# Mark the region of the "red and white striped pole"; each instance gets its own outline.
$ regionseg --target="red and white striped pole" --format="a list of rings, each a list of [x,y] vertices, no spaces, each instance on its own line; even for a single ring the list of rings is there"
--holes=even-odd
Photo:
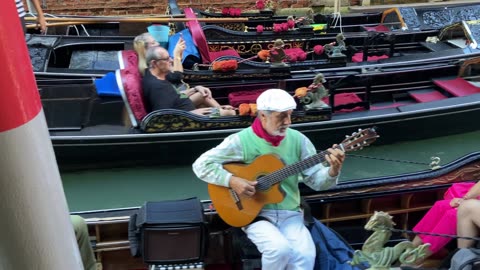
[[[79,252],[69,215],[67,204],[46,123],[23,33],[14,0],[4,0],[0,12],[0,190],[0,270],[34,269],[43,270],[79,270],[83,269]]]

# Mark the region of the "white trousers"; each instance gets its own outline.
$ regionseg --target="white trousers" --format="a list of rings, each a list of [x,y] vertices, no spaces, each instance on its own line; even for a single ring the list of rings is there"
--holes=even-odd
[[[266,218],[270,221],[262,220],[258,221],[243,228],[248,237],[256,246],[262,254],[262,270],[308,270],[313,269],[316,253],[315,247],[309,231],[304,225],[303,220],[303,213],[299,212],[283,210],[263,210],[259,215]]]

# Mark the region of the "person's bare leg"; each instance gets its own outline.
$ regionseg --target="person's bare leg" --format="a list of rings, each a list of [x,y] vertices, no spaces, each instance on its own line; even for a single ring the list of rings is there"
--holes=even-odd
[[[236,115],[236,113],[235,108],[229,105],[227,105],[221,106],[215,99],[211,98],[206,98],[199,92],[198,92],[188,97],[192,101],[196,108],[206,108],[210,107],[219,108],[220,116],[229,116]]]
[[[193,94],[189,96],[189,98],[192,102],[196,108],[206,107],[204,105],[203,107],[204,99],[204,98],[201,93],[196,92],[196,93]]]
[[[413,268],[417,268],[421,267],[425,259],[429,257],[432,254],[430,250],[428,249],[424,252],[426,252],[426,254],[425,258],[418,259],[414,262],[410,264],[405,263],[400,266],[408,266]],[[415,236],[413,240],[411,241],[414,247],[417,247],[423,244],[424,244],[420,237],[419,236]]]
[[[232,109],[219,109],[220,111],[220,115],[223,116],[232,116],[236,115],[236,111]]]
[[[478,236],[480,224],[480,201],[472,199],[463,201],[458,208],[457,217],[457,235],[465,237],[474,237]],[[459,238],[457,241],[458,248],[466,248],[470,247],[474,244],[474,240],[463,239]]]
[[[213,98],[204,98],[204,104],[208,107],[220,107],[220,104]]]
[[[413,240],[412,241],[412,245],[413,243],[414,247],[417,247],[421,245],[422,243],[423,245],[423,242],[419,236],[415,236]]]
[[[189,97],[190,99],[197,108],[206,107],[220,107],[220,104],[213,98],[208,98],[204,97],[201,93],[197,92],[190,96]]]

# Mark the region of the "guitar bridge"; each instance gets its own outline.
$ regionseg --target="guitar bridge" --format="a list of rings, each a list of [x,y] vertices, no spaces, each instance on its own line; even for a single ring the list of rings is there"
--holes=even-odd
[[[229,190],[232,197],[238,210],[243,210],[243,206],[238,195],[234,190],[230,188]]]

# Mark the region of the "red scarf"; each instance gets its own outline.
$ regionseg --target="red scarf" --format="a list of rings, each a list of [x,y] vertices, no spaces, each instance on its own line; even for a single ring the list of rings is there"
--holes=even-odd
[[[259,118],[255,118],[255,119],[252,125],[252,128],[254,132],[258,137],[262,138],[273,145],[275,147],[279,145],[284,138],[286,136],[273,136],[267,133],[262,126],[261,122]]]

